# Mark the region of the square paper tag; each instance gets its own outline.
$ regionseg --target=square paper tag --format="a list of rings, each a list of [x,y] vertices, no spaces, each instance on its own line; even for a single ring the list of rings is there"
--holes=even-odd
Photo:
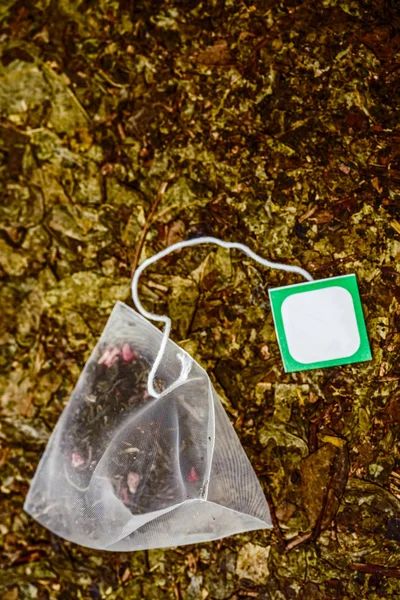
[[[276,288],[269,290],[273,316],[279,345],[286,373],[340,365],[371,360],[371,353],[362,308],[356,277],[352,274]]]

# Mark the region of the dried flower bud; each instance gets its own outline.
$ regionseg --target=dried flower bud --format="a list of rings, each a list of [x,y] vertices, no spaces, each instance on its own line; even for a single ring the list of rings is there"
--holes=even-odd
[[[127,482],[129,490],[131,494],[135,494],[139,485],[141,478],[139,474],[135,472],[129,472],[127,478]]]
[[[122,348],[122,357],[125,362],[129,362],[137,358],[137,354],[133,351],[128,343],[124,343],[123,347]]]
[[[103,364],[107,367],[109,367],[116,362],[117,359],[120,354],[120,350],[115,347],[111,347],[106,349],[106,350],[99,360],[97,364]]]
[[[78,467],[83,465],[85,462],[84,458],[78,453],[73,451],[71,459],[71,464],[73,468],[78,468]]]
[[[126,487],[122,487],[120,491],[120,497],[121,501],[125,504],[128,504],[129,502],[128,491]]]
[[[199,479],[199,477],[194,467],[192,467],[192,468],[186,479],[187,479],[188,482],[193,483],[198,481]]]

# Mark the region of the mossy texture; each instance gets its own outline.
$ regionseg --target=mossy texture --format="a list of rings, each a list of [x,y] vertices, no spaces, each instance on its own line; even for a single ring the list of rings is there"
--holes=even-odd
[[[395,599],[400,597],[400,397],[399,393],[400,321],[400,128],[400,12],[396,0],[163,0],[3,0],[0,7],[0,291],[1,313],[0,324],[0,595],[3,600],[46,599],[288,600]],[[148,309],[172,315],[173,337],[207,369],[262,484],[274,513],[275,529],[227,538],[215,543],[143,552],[114,554],[91,551],[57,539],[22,512],[23,501],[42,451],[116,300],[130,302],[130,273],[139,262],[175,241],[206,234],[244,243],[266,258],[303,266],[316,278],[352,273],[357,274],[373,355],[372,362],[285,375],[281,362],[268,299],[268,288],[298,282],[298,276],[264,269],[236,252],[205,246],[180,251],[152,268],[142,277],[141,298]]]

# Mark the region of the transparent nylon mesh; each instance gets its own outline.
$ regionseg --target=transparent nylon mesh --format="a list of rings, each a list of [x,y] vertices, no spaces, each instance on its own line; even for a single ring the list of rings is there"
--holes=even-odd
[[[117,302],[106,326],[83,371],[69,401],[58,422],[35,474],[24,507],[38,522],[59,536],[87,547],[112,550],[133,550],[172,546],[212,540],[240,532],[271,527],[269,509],[257,478],[206,372],[170,339],[154,384],[163,392],[156,400],[147,394],[147,376],[159,349],[161,332],[140,315],[123,303]],[[182,354],[192,363],[187,381],[174,387],[182,368]]]

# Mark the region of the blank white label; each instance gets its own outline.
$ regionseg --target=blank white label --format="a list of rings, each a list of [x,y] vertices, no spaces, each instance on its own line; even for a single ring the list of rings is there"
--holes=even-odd
[[[307,364],[350,357],[360,348],[360,338],[352,296],[346,288],[335,286],[321,289],[293,294],[284,300],[281,307],[282,318],[290,354],[299,363]]]

